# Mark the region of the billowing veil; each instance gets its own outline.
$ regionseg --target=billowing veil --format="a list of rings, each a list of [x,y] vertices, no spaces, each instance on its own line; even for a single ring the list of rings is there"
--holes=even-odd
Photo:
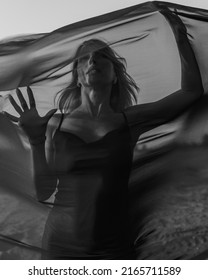
[[[30,85],[34,93],[39,113],[43,115],[51,109],[57,106],[54,99],[59,91],[67,87],[70,77],[71,65],[76,47],[82,42],[90,38],[97,38],[107,41],[120,55],[126,59],[128,72],[136,81],[140,89],[138,96],[138,103],[143,103],[155,101],[179,89],[180,85],[181,68],[178,50],[171,27],[159,10],[168,8],[171,12],[176,10],[190,34],[189,38],[197,59],[201,72],[205,94],[192,108],[182,116],[141,136],[134,152],[134,163],[129,184],[130,206],[130,213],[137,254],[139,259],[179,259],[206,258],[208,247],[208,153],[208,127],[208,100],[206,94],[208,86],[208,11],[169,3],[157,2],[148,2],[66,26],[47,34],[36,34],[7,39],[0,42],[0,70],[1,110],[17,115],[8,100],[8,94],[12,94],[16,100],[15,88],[19,87],[27,100],[26,87]],[[31,153],[31,149],[27,138],[23,131],[3,114],[0,114],[0,253],[0,259],[40,259],[42,248],[41,242],[46,220],[53,204],[53,196],[46,204],[37,201],[33,180]]]

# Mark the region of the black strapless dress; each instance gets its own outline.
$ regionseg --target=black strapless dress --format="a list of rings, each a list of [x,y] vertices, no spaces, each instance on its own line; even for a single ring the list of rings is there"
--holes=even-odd
[[[129,128],[126,121],[122,127],[109,132],[103,137],[96,141],[88,143],[73,133],[62,131],[58,128],[54,136],[55,162],[57,176],[59,181],[56,195],[54,205],[49,215],[44,234],[43,241],[43,247],[47,253],[43,258],[50,259],[135,259],[135,255],[133,241],[130,237],[130,228],[128,216],[128,183],[132,165],[133,149]]]

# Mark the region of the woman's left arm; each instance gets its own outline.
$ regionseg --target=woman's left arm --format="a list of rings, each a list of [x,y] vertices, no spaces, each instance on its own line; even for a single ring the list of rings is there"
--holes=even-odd
[[[132,124],[137,122],[141,124],[144,132],[171,120],[178,116],[182,113],[196,101],[203,93],[203,87],[200,73],[198,65],[193,51],[187,36],[186,28],[182,22],[179,17],[169,12],[161,12],[166,18],[169,22],[174,33],[176,40],[180,56],[181,62],[181,89],[158,101],[150,103],[138,105],[128,108],[127,113],[129,110],[129,115]]]

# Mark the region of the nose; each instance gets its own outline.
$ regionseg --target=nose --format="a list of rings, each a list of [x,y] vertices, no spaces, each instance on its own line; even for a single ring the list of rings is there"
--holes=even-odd
[[[93,53],[90,53],[89,58],[89,64],[93,64],[96,63],[96,56],[95,52],[91,52]]]

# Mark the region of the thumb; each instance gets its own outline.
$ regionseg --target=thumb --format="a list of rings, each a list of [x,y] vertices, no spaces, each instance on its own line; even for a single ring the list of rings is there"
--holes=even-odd
[[[58,109],[53,109],[48,112],[47,113],[44,117],[44,118],[48,120],[54,115],[57,110]]]
[[[18,122],[19,120],[19,118],[12,115],[7,112],[3,111],[3,113],[2,111],[3,115],[7,116],[10,120],[14,122]]]

